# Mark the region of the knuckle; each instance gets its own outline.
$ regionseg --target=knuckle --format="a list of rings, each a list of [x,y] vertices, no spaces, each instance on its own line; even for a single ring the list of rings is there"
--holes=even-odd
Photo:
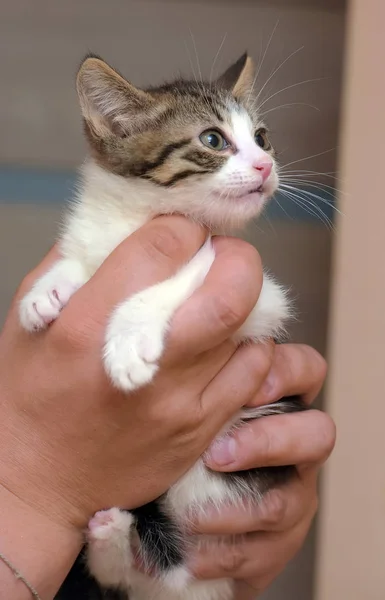
[[[160,407],[159,420],[164,422],[167,414],[167,422],[171,424],[172,430],[172,434],[182,440],[183,440],[183,444],[191,447],[195,446],[199,437],[198,433],[200,432],[205,420],[205,416],[202,408],[200,402],[191,402],[191,398],[188,406],[176,399],[176,401],[171,403],[173,413],[171,420],[170,417],[169,410],[163,410],[163,407]]]
[[[261,504],[261,516],[260,518],[262,527],[268,529],[273,528],[280,524],[285,518],[287,510],[287,504],[285,496],[282,490],[278,488],[275,488],[268,491],[265,495]]]
[[[227,545],[218,552],[218,556],[219,568],[225,573],[230,575],[242,570],[247,560],[247,556],[244,545],[241,539],[234,539],[231,543]]]
[[[177,259],[179,260],[186,256],[186,246],[182,238],[177,231],[166,225],[157,223],[150,231],[150,234],[146,236],[143,241],[144,250],[152,260],[168,261]]]
[[[231,330],[241,325],[247,316],[247,311],[240,301],[230,292],[225,295],[217,296],[215,304],[215,311],[217,319],[223,328]]]

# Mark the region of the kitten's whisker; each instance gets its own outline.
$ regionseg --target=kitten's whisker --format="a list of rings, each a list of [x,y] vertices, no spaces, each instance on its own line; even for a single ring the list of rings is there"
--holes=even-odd
[[[285,177],[279,179],[282,184],[284,183],[293,184],[306,185],[313,188],[319,189],[319,190],[334,196],[337,193],[339,193],[339,190],[333,186],[328,185],[321,182],[316,182],[316,184],[313,180],[305,179],[301,179],[295,178]]]
[[[207,107],[209,110],[211,109],[205,89],[200,65],[199,56],[198,54],[194,36],[193,35],[191,29],[189,29],[190,34],[194,50],[197,65],[199,77],[200,77],[200,85],[196,78],[196,82],[201,91],[202,95]]]
[[[292,201],[304,210],[304,211],[322,221],[326,225],[328,229],[333,228],[330,220],[323,212],[319,207],[313,204],[313,203],[297,194],[297,195],[282,189],[282,193],[288,197]],[[315,210],[313,210],[313,206]]]
[[[184,43],[187,54],[194,79],[198,86],[198,82],[194,67],[191,55],[186,40],[184,40]]]
[[[274,200],[285,214],[289,219],[289,220],[293,220],[293,218],[289,215],[285,209],[279,201],[277,196],[275,194],[274,199]]]
[[[287,190],[282,190],[282,193],[286,194],[290,198],[299,206],[300,206],[310,214],[320,219],[329,229],[333,230],[334,228],[332,221],[328,217],[317,204],[312,201],[305,196],[305,197],[301,194],[299,190],[295,190],[297,193],[290,192]]]
[[[268,114],[279,109],[292,107],[295,106],[303,106],[311,108],[319,112],[321,112],[319,108],[313,105],[306,103],[296,102],[292,102],[294,103],[289,103],[277,106],[270,109],[261,113],[260,112],[261,117],[265,117]]]
[[[267,223],[275,236],[277,235],[277,233],[270,218],[269,218],[265,212],[262,212],[260,216],[260,218],[263,218]],[[262,233],[265,234],[265,231],[259,226],[257,221],[253,219],[253,223],[256,228]]]
[[[201,70],[199,58],[195,41],[195,39],[192,33],[191,29],[189,29],[189,31],[192,42],[195,55],[196,62],[201,83],[203,83],[202,73]]]
[[[279,24],[279,19],[277,19],[277,21],[275,25],[271,34],[259,65],[252,84],[251,88],[248,95],[247,102],[248,104],[250,101],[250,99],[253,93],[254,87],[257,80],[261,71],[263,64],[271,43],[276,31]]]
[[[225,41],[227,37],[227,31],[224,35],[220,45],[216,54],[214,58],[210,72],[210,76],[209,81],[210,85],[211,85],[215,67],[217,61],[219,57],[221,51],[224,45]]]
[[[293,52],[279,64],[268,78],[264,84],[259,91],[258,94],[255,99],[257,102],[260,97],[263,91],[275,75],[291,58],[304,49],[304,45]]]
[[[279,94],[283,92],[308,83],[315,82],[323,81],[323,80],[327,79],[326,76],[325,78],[321,78],[311,79],[306,80],[292,84],[275,92],[267,98],[259,105],[258,105],[256,109],[259,113],[260,110],[266,103]]]
[[[327,205],[332,208],[338,213],[342,215],[341,211],[336,207],[334,203],[329,200],[322,197],[308,190],[303,190],[299,188],[290,185],[284,184],[282,182],[281,186],[286,189],[292,190],[292,191],[300,193],[303,195],[307,195]]]
[[[325,151],[312,155],[292,161],[282,166],[280,170],[283,174],[284,173],[286,168],[294,164],[300,163],[300,162],[309,160],[314,158],[319,157],[336,150],[336,148],[332,148]]]

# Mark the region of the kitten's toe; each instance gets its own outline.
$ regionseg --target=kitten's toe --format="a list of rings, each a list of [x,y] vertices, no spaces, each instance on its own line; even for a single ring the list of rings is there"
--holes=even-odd
[[[21,325],[28,331],[33,332],[44,329],[57,318],[71,296],[78,287],[66,281],[55,281],[48,287],[38,283],[21,301],[19,307],[19,316]]]
[[[104,356],[105,368],[115,386],[125,392],[129,392],[144,386],[152,381],[158,369],[158,362],[163,350],[162,336],[155,326],[148,325],[144,328],[135,331],[135,326],[131,331],[127,330],[127,325],[126,325],[117,332],[115,327],[111,327],[108,333]]]
[[[96,542],[116,542],[120,536],[126,537],[129,533],[130,528],[133,523],[133,516],[128,512],[116,508],[97,512],[88,524],[87,538],[89,543]]]
[[[24,297],[20,303],[19,309],[20,323],[26,330],[32,332],[41,330],[47,327],[53,321],[57,318],[63,306],[56,288],[51,291],[41,293],[33,290]]]

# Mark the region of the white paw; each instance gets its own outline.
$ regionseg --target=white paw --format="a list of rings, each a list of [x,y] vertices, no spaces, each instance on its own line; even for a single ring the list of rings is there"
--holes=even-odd
[[[122,536],[125,538],[129,534],[131,526],[133,522],[133,516],[128,512],[115,508],[111,509],[97,512],[89,522],[87,536],[88,543],[92,544],[94,543],[103,545],[114,544],[120,541]]]
[[[70,298],[87,280],[87,276],[81,263],[71,259],[61,259],[52,266],[50,270],[37,280],[32,288],[21,301],[19,307],[19,316],[21,325],[28,331],[32,332],[44,329],[53,321],[56,319],[61,311],[68,302]]]
[[[44,281],[36,283],[38,284],[21,300],[19,308],[20,323],[26,330],[31,332],[41,330],[47,327],[51,322],[55,320],[75,290],[75,286],[65,280],[61,282],[57,281],[51,285],[45,286],[50,283]]]
[[[87,535],[88,546],[87,549],[87,562],[89,570],[98,581],[103,585],[110,586],[110,585],[117,586],[123,582],[132,564],[132,555],[130,547],[131,527],[134,522],[133,516],[128,511],[122,511],[117,508],[113,508],[105,511],[100,511],[89,521]]]
[[[157,322],[144,322],[139,324],[134,322],[130,325],[126,320],[122,321],[118,318],[113,318],[107,333],[107,339],[104,352],[104,361],[106,370],[115,386],[125,392],[130,392],[151,382],[158,369],[158,363],[163,351],[163,329]]]

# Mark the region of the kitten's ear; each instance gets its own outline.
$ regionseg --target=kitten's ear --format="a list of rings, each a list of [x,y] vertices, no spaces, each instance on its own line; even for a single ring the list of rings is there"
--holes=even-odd
[[[127,81],[99,57],[93,56],[87,56],[82,63],[77,74],[76,85],[83,116],[95,136],[100,137],[113,133],[118,136],[124,136],[128,134],[148,117],[154,102],[150,94],[138,89]]]
[[[255,66],[251,57],[246,53],[245,53],[232,65],[218,78],[217,83],[222,87],[232,92],[233,95],[238,98],[244,98],[250,94],[253,87],[255,75]]]

